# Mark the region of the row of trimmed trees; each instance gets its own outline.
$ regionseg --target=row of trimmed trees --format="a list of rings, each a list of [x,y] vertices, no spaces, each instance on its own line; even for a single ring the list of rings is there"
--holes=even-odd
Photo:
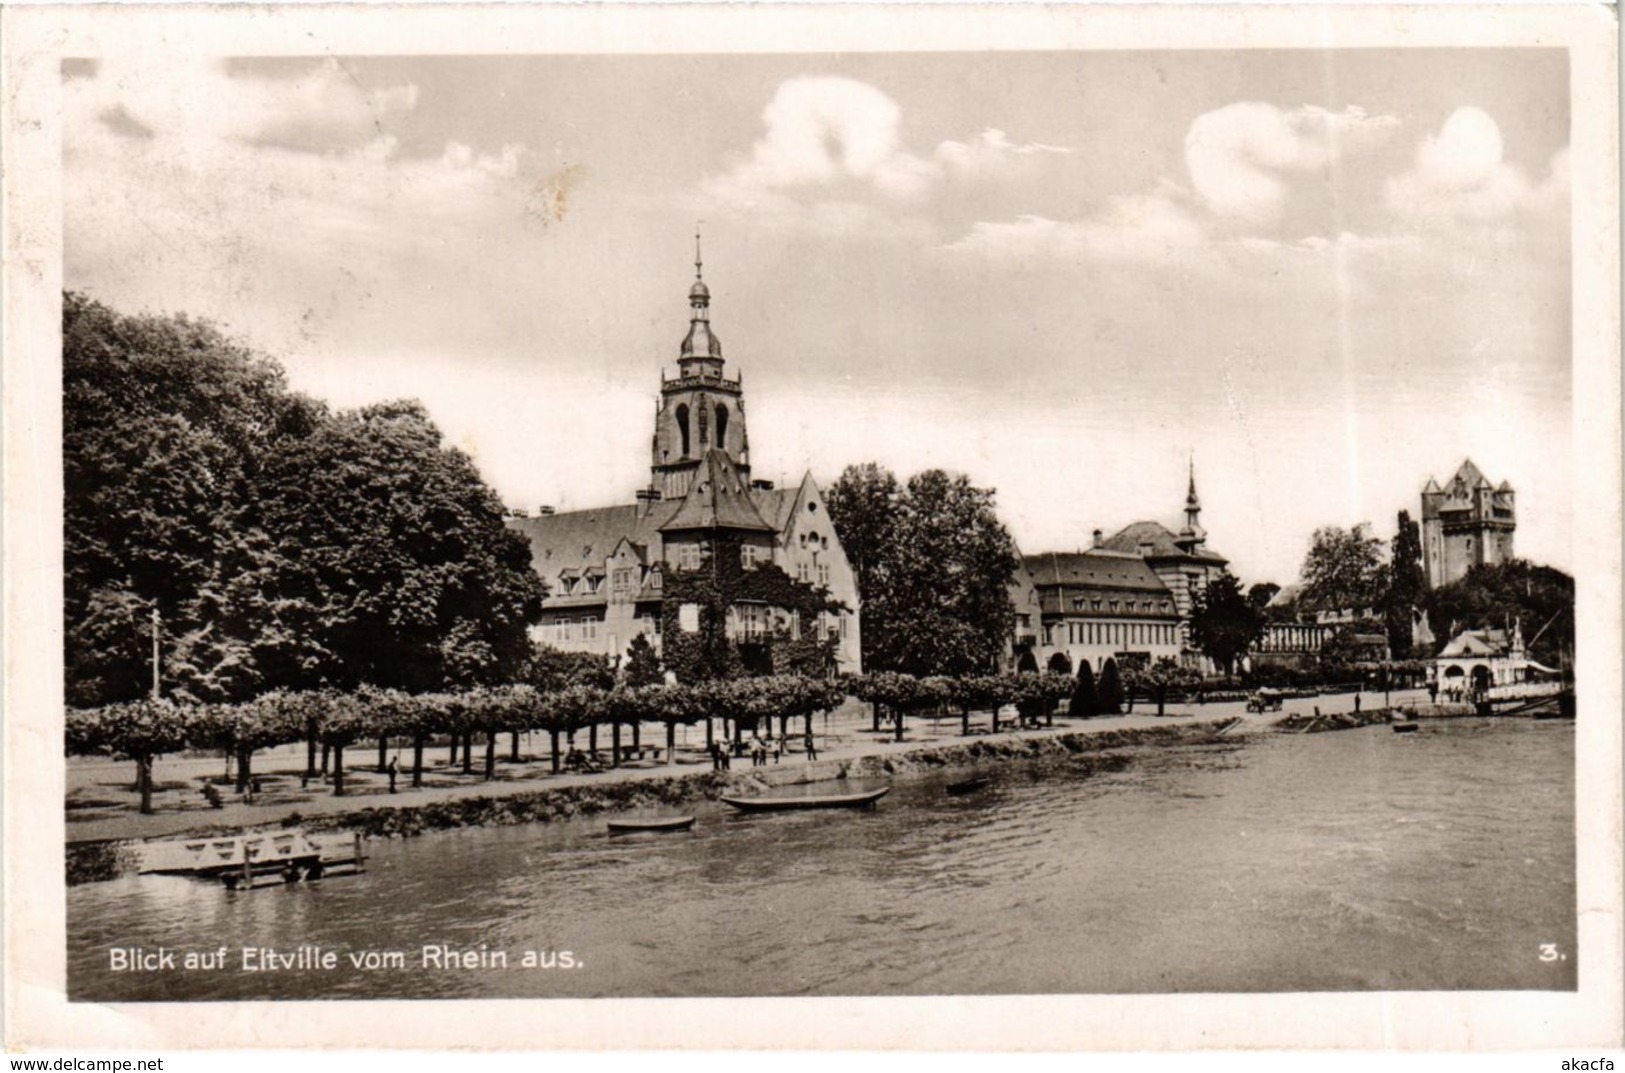
[[[537,730],[549,734],[552,771],[561,769],[561,745],[579,731],[588,731],[595,751],[600,727],[612,734],[612,756],[619,762],[623,729],[630,728],[635,745],[642,723],[665,723],[668,751],[675,743],[675,727],[705,723],[710,745],[717,718],[731,722],[735,732],[778,716],[782,735],[792,717],[810,717],[840,705],[845,695],[839,683],[790,674],[692,684],[599,687],[579,685],[548,692],[525,685],[478,688],[461,692],[410,694],[393,690],[274,692],[236,704],[181,704],[169,700],[121,702],[91,709],[69,709],[66,714],[66,747],[69,755],[108,754],[135,761],[141,812],[152,812],[153,762],[161,754],[187,749],[220,749],[236,756],[239,790],[250,787],[254,752],[299,741],[308,743],[307,774],[317,774],[317,748],[332,762],[334,795],[344,795],[344,750],[361,742],[378,741],[381,768],[389,739],[412,742],[411,785],[422,785],[425,749],[432,739],[450,739],[453,761],[460,745],[465,772],[471,772],[474,738],[483,738],[485,778],[494,778],[498,736],[512,733],[516,759],[518,733]]]
[[[141,812],[152,812],[153,764],[157,756],[186,749],[223,751],[235,758],[238,791],[251,787],[255,752],[300,741],[307,743],[307,775],[331,770],[334,795],[345,794],[345,750],[376,741],[380,771],[390,740],[411,745],[410,785],[422,786],[426,750],[432,742],[450,743],[449,764],[461,753],[463,772],[472,774],[476,738],[484,744],[483,775],[494,778],[500,734],[513,734],[512,759],[518,759],[518,733],[536,731],[549,734],[551,770],[561,771],[563,750],[578,731],[590,735],[589,750],[596,753],[600,729],[610,732],[612,757],[620,759],[623,732],[630,732],[635,746],[643,723],[664,723],[669,757],[678,726],[705,725],[708,748],[717,738],[716,720],[737,739],[748,728],[763,728],[787,736],[791,719],[802,718],[809,733],[813,714],[837,708],[849,694],[874,706],[876,731],[883,711],[890,714],[901,741],[907,716],[930,712],[958,714],[968,735],[972,711],[991,711],[997,732],[999,708],[1015,704],[1026,723],[1050,722],[1060,701],[1071,698],[1073,714],[1089,715],[1118,710],[1110,701],[1115,667],[1108,665],[1098,691],[1086,665],[1078,678],[1059,673],[918,677],[887,671],[837,680],[781,675],[682,684],[595,686],[578,684],[552,690],[516,685],[416,694],[366,687],[356,691],[278,691],[232,705],[143,700],[66,711],[66,745],[69,755],[111,755],[135,761]]]
[[[880,731],[882,714],[890,713],[897,740],[902,740],[906,717],[928,711],[957,713],[962,721],[962,734],[970,734],[969,718],[972,711],[986,710],[992,713],[994,732],[998,729],[998,709],[1015,704],[1024,720],[1035,720],[1041,716],[1051,723],[1056,705],[1074,693],[1075,685],[1071,676],[1054,673],[1011,673],[995,675],[939,676],[918,677],[885,670],[849,679],[845,685],[855,697],[873,706],[875,732]]]

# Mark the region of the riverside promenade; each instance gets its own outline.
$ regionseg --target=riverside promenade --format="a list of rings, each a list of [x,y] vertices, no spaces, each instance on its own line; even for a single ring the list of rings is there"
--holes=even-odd
[[[345,795],[335,796],[329,781],[313,780],[302,786],[306,755],[301,743],[255,754],[254,775],[263,788],[249,800],[220,786],[224,807],[212,808],[201,793],[204,783],[224,773],[223,756],[165,756],[155,764],[155,813],[138,813],[132,762],[80,757],[67,762],[66,839],[68,843],[136,840],[224,829],[253,828],[322,818],[328,827],[338,817],[371,809],[406,809],[438,804],[669,779],[712,770],[704,752],[704,727],[679,728],[675,762],[634,761],[595,773],[552,773],[546,734],[521,735],[519,762],[509,760],[510,736],[499,735],[495,779],[483,778],[483,742],[476,745],[472,774],[447,763],[448,748],[434,745],[425,751],[424,786],[411,788],[409,743],[393,740],[388,754],[399,762],[396,793],[388,793],[388,776],[376,771],[377,749],[363,742],[346,749]],[[978,742],[1002,742],[1201,725],[1238,717],[1245,720],[1233,733],[1261,730],[1292,716],[1355,711],[1356,693],[1288,700],[1280,712],[1248,714],[1243,701],[1168,706],[1160,718],[1153,707],[1138,703],[1133,714],[1077,719],[1058,714],[1054,727],[1017,730],[1001,718],[1001,731],[990,735],[988,713],[973,713],[971,737],[961,737],[958,717],[909,717],[903,742],[894,741],[890,727],[874,733],[868,707],[851,700],[828,715],[813,718],[819,761],[810,765],[801,751],[800,720],[792,720],[791,748],[778,762],[753,768],[749,757],[734,758],[729,775],[743,786],[754,775],[769,784],[836,779],[855,762]],[[1425,703],[1423,691],[1396,691],[1386,699],[1394,706]],[[1383,693],[1358,694],[1360,709],[1369,712],[1385,707]],[[664,743],[664,726],[643,727],[643,743]],[[609,733],[599,733],[599,748],[608,747]],[[587,734],[580,732],[576,744],[585,747]]]

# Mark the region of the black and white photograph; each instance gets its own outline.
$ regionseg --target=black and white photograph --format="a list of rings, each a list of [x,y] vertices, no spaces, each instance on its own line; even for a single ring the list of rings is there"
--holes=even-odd
[[[1342,38],[1288,15],[1280,41],[1174,32],[1176,10],[1095,25],[1084,12],[967,20],[920,9],[857,34],[856,12],[801,13],[770,39],[745,11],[659,12],[631,33],[605,9],[437,43],[420,32],[379,47],[380,8],[324,39],[291,12],[267,39],[197,11],[182,26],[84,14],[30,84],[50,87],[58,265],[31,274],[27,357],[7,338],[8,419],[22,391],[48,402],[7,432],[8,575],[24,562],[47,604],[8,599],[8,637],[27,632],[29,709],[8,706],[8,813],[31,766],[28,824],[51,874],[43,935],[65,1019],[112,1007],[179,1026],[224,1004],[316,1004],[340,1022],[345,1001],[667,999],[1014,999],[1100,1005],[1270,995],[1348,1004],[1352,1040],[1380,995],[1402,1046],[1470,1046],[1424,1015],[1428,1002],[1503,997],[1576,1042],[1619,1037],[1619,514],[1617,156],[1613,115],[1615,26],[1559,6],[1524,31],[1376,33],[1345,11]]]

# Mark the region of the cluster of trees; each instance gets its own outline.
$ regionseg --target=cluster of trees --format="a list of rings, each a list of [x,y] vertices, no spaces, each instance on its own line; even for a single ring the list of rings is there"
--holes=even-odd
[[[63,302],[63,404],[66,693],[72,706],[99,706],[133,701],[150,690],[153,611],[161,624],[163,691],[182,701],[234,702],[272,691],[373,686],[420,692],[513,682],[531,655],[527,627],[539,619],[544,591],[523,538],[503,527],[501,504],[464,453],[448,447],[421,404],[405,400],[339,412],[289,389],[281,367],[208,326],[182,317],[122,315],[71,292]]]
[[[1476,566],[1454,583],[1429,590],[1425,581],[1419,523],[1406,511],[1398,512],[1395,537],[1388,548],[1363,525],[1348,528],[1324,527],[1315,531],[1300,575],[1303,583],[1293,606],[1276,612],[1290,617],[1306,610],[1354,610],[1364,612],[1351,631],[1386,633],[1393,660],[1430,659],[1435,652],[1413,650],[1412,628],[1416,614],[1426,612],[1440,646],[1461,629],[1504,628],[1520,618],[1536,659],[1554,667],[1573,646],[1573,578],[1560,570],[1519,560],[1501,564]],[[1348,664],[1358,656],[1346,637],[1331,646],[1327,659]],[[1277,587],[1256,585],[1249,593],[1267,603]]]
[[[781,735],[790,719],[836,708],[846,696],[839,683],[793,675],[710,681],[691,685],[618,684],[609,688],[575,680],[549,691],[525,684],[422,693],[364,687],[355,690],[275,691],[237,703],[182,703],[167,699],[143,699],[66,712],[66,750],[71,754],[105,754],[136,761],[142,812],[151,812],[152,766],[156,756],[187,748],[226,751],[236,756],[239,790],[251,784],[253,754],[262,749],[302,741],[307,743],[307,773],[318,774],[317,748],[331,754],[334,794],[344,794],[344,748],[376,739],[381,769],[389,738],[412,742],[411,785],[422,785],[425,749],[432,739],[450,739],[453,762],[461,746],[464,772],[472,773],[474,736],[484,738],[484,778],[494,778],[498,736],[514,734],[514,759],[520,731],[549,733],[552,769],[560,770],[561,740],[585,729],[596,751],[598,729],[608,726],[613,736],[612,756],[619,760],[622,728],[631,728],[635,740],[642,723],[665,723],[668,749],[674,744],[675,726],[705,723],[709,743],[716,719],[730,720],[737,730],[779,718]]]
[[[863,612],[862,661],[867,670],[896,672],[917,677],[985,675],[995,671],[1009,647],[1015,620],[1009,589],[1019,564],[1015,544],[996,514],[993,490],[974,487],[966,477],[932,469],[918,474],[902,485],[890,471],[872,463],[848,467],[825,492],[826,507],[856,577]]]

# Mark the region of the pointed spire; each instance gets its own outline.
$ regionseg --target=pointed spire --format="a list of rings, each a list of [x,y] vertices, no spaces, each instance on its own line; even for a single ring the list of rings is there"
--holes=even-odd
[[[709,304],[709,290],[703,279],[703,263],[700,232],[697,222],[696,235],[696,279],[690,288],[689,297],[691,308],[690,329],[681,346],[680,358],[709,358],[720,359],[722,355],[720,341],[710,329],[708,308]]]
[[[1198,522],[1201,507],[1195,483],[1194,472],[1194,454],[1192,450],[1188,464],[1188,491],[1185,506],[1186,523],[1178,535],[1177,544],[1188,553],[1197,550],[1205,539],[1205,533]]]

